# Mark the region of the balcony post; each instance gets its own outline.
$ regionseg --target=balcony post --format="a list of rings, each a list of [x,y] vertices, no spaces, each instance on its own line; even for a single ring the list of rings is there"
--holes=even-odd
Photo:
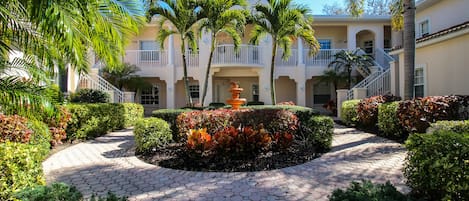
[[[297,43],[298,44],[297,53],[298,59],[297,57],[298,64],[296,65],[300,65],[304,64],[303,57],[304,59],[303,54],[304,54],[303,43],[302,38],[298,38]]]
[[[347,48],[350,50],[355,50],[357,48],[356,45],[356,36],[355,29],[350,25],[348,25],[347,28]]]
[[[174,65],[174,38],[173,34],[168,37],[168,50],[167,54],[168,58],[168,65]]]

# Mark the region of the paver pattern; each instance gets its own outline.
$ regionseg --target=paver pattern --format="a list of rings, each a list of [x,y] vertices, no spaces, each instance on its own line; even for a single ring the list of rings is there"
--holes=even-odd
[[[245,173],[195,172],[168,169],[144,163],[134,156],[132,130],[129,129],[112,133],[88,142],[76,144],[49,157],[43,164],[44,169],[48,183],[59,181],[74,185],[88,198],[93,194],[103,195],[110,191],[120,195],[129,196],[129,200],[250,200],[328,200],[327,196],[336,188],[346,188],[350,182],[365,179],[382,183],[388,180],[395,185],[400,191],[407,192],[402,173],[403,163],[406,152],[402,145],[368,133],[336,125],[334,132],[333,149],[319,158],[304,164],[277,170]]]

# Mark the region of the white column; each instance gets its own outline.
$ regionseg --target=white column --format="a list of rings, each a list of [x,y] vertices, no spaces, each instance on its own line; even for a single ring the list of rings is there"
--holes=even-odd
[[[353,50],[356,49],[356,35],[355,30],[352,26],[348,25],[347,28],[347,47],[349,50]]]
[[[166,93],[167,97],[166,98],[166,108],[170,109],[174,109],[175,107],[175,83],[173,82],[168,82],[166,86]]]
[[[258,73],[259,75],[259,101],[263,102],[267,105],[272,103],[270,94],[270,69],[271,63],[272,49],[273,47],[272,42],[272,38],[270,35],[261,40],[260,44],[260,58],[262,59],[263,65],[263,69]]]
[[[337,117],[340,118],[341,118],[341,113],[342,103],[347,100],[347,94],[348,90],[344,89],[339,89],[341,90],[337,90]]]
[[[393,61],[391,62],[390,63],[390,81],[391,87],[390,85],[391,91],[391,93],[394,95],[398,95],[398,74],[397,74],[399,69],[398,68],[398,63],[394,61]]]
[[[173,34],[169,36],[168,41],[169,45],[168,43],[168,50],[167,54],[168,58],[168,65],[174,65],[174,38]]]
[[[304,51],[302,38],[298,38],[297,43],[298,43],[297,47],[298,46],[297,50],[298,60],[297,58],[298,64],[299,65],[304,64],[303,58]]]

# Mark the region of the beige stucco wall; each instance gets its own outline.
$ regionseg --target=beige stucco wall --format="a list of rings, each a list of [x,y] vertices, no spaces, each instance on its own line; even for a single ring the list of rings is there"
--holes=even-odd
[[[467,52],[469,49],[469,34],[436,44],[420,48],[417,48],[416,57],[416,67],[421,66],[426,66],[427,83],[427,95],[469,94],[469,58]]]
[[[435,4],[427,8],[421,9],[417,9],[416,18],[416,26],[418,26],[418,23],[424,20],[428,19],[430,26],[430,34],[452,26],[458,24],[465,23],[463,22],[469,21],[469,13],[468,15],[469,7],[469,0],[441,0]],[[418,32],[418,28],[416,31]]]
[[[296,82],[293,80],[286,76],[280,76],[279,78],[275,80],[276,94],[277,103],[285,102],[290,101],[294,102],[296,105],[297,101],[296,86]]]
[[[315,37],[318,39],[331,39],[332,42],[331,47],[333,49],[343,49],[347,48],[347,27],[345,26],[312,26],[315,31]]]
[[[183,80],[178,80],[175,84],[175,108],[179,108],[187,106],[186,105],[186,101],[184,84]],[[202,87],[201,89],[202,84],[197,80],[192,79],[194,78],[189,77],[189,85],[199,85],[200,89],[199,94],[202,95]],[[199,103],[199,99],[198,98],[194,98],[196,99],[193,99],[193,103],[195,104]]]
[[[213,102],[221,102],[226,103],[227,99],[231,98],[231,94],[229,91],[231,82],[238,82],[240,86],[243,90],[240,95],[240,98],[244,98],[248,101],[253,101],[253,96],[252,85],[257,84],[258,86],[259,82],[259,81],[257,77],[229,77],[231,78],[225,77],[214,77],[213,80],[213,93],[214,95]]]

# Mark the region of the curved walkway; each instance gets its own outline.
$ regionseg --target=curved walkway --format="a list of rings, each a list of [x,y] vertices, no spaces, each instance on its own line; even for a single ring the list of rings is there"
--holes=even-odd
[[[362,132],[352,128],[348,128],[336,125],[332,151],[314,160],[304,164],[278,170],[257,172],[241,173],[194,172],[167,169],[145,163],[134,157],[132,129],[115,132],[88,142],[77,144],[59,152],[48,158],[43,164],[44,169],[48,183],[58,181],[74,185],[88,198],[94,193],[104,196],[109,190],[119,195],[128,195],[130,200],[270,200],[328,200],[327,196],[336,188],[346,188],[351,181],[365,179],[382,183],[389,179],[400,191],[407,191],[402,173],[403,162],[405,157],[405,149],[399,144],[374,135]]]

